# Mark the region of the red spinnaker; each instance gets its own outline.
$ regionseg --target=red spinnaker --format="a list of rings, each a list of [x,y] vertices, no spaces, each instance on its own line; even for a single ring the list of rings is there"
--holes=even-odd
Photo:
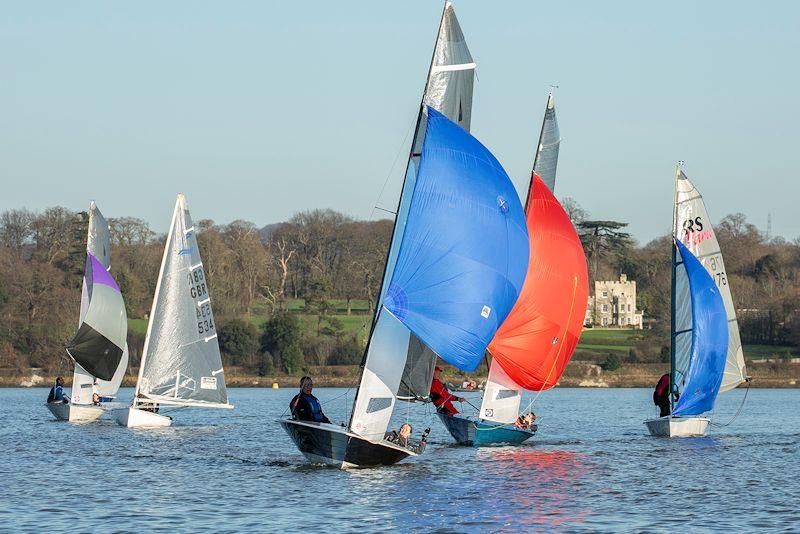
[[[579,237],[566,212],[539,176],[533,173],[527,206],[526,218],[530,241],[530,258],[527,275],[517,302],[489,345],[488,349],[494,359],[517,384],[526,390],[542,390],[551,388],[558,382],[579,340],[584,320],[588,297],[588,281],[586,261]]]

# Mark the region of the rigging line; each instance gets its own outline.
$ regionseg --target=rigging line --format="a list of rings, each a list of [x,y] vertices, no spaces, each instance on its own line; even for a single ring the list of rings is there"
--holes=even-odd
[[[370,213],[369,219],[373,218],[376,208],[381,209],[376,205],[378,205],[396,165],[411,132],[415,128],[415,124],[410,125],[398,150],[388,173],[377,197],[373,205],[373,207]]]
[[[722,424],[718,424],[711,421],[708,423],[711,425],[721,427],[726,427],[732,424],[740,414],[742,410],[748,394],[750,387],[750,380],[747,380],[747,388],[745,389],[745,393],[741,403],[737,411],[731,419],[726,423]]]

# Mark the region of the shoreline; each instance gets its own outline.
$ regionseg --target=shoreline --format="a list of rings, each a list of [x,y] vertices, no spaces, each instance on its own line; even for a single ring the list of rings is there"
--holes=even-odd
[[[581,388],[652,388],[665,371],[663,364],[629,364],[613,371],[605,371],[598,365],[587,362],[574,361],[569,366],[556,387]],[[296,389],[302,375],[313,376],[316,387],[357,388],[359,380],[359,366],[318,366],[309,368],[295,375],[278,374],[265,376],[247,373],[235,368],[226,372],[226,385],[230,388],[271,388],[276,383],[279,389]],[[749,369],[753,379],[749,386],[753,388],[800,388],[800,364],[750,364]],[[31,369],[27,372],[0,372],[0,388],[35,387],[51,387],[57,375],[38,369]],[[476,373],[464,375],[446,371],[442,376],[447,384],[458,384],[468,378],[479,383],[486,381],[486,373]],[[129,373],[123,380],[122,387],[134,387],[138,373]],[[62,375],[66,388],[71,386],[71,372]]]

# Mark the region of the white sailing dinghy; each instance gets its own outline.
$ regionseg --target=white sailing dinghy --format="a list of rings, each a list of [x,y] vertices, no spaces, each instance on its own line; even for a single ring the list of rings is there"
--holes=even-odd
[[[127,318],[124,301],[118,286],[110,273],[110,250],[109,225],[95,203],[91,202],[89,211],[87,241],[87,254],[83,280],[78,330],[67,346],[67,352],[75,363],[69,403],[52,402],[46,404],[51,413],[58,419],[74,422],[83,422],[96,420],[106,412],[102,403],[113,400],[120,386],[128,365],[127,328]],[[99,396],[100,404],[94,404],[94,394]]]
[[[229,403],[208,286],[198,248],[194,228],[184,195],[179,193],[176,203],[164,251],[146,335],[134,398],[131,407],[113,411],[118,424],[131,428],[144,427],[166,427],[171,425],[173,418],[157,413],[161,407],[175,407],[234,408]]]
[[[678,166],[676,173],[676,187],[673,222],[672,295],[670,394],[671,415],[644,421],[651,435],[677,437],[705,435],[710,419],[701,415],[712,410],[717,393],[730,390],[748,381],[736,315],[719,245],[701,195]],[[718,298],[701,298],[703,293],[715,289]]]
[[[523,214],[517,192],[495,158],[469,132],[475,63],[472,59],[451,3],[446,1],[417,122],[372,327],[365,352],[360,382],[348,426],[284,419],[279,421],[303,455],[312,463],[322,463],[342,468],[390,465],[416,454],[410,450],[383,439],[398,400],[428,400],[436,356],[474,369],[482,359],[485,348],[516,299],[527,267],[528,243]]]

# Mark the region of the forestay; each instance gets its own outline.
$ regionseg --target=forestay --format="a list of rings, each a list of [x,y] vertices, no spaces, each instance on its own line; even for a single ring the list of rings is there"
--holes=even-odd
[[[200,405],[210,407],[229,407],[224,375],[207,282],[199,252],[194,228],[184,195],[178,197],[166,243],[143,351],[143,356],[137,388],[137,399],[144,398],[166,404]]]
[[[701,195],[683,172],[679,170],[676,183],[676,206],[674,235],[685,245],[707,270],[719,289],[724,304],[728,321],[728,352],[721,390],[726,391],[734,388],[741,384],[747,377],[744,358],[736,314],[721,252],[717,239]]]
[[[444,7],[411,147],[380,292],[378,297],[372,331],[368,339],[362,375],[352,414],[350,427],[353,431],[373,439],[381,439],[387,428],[396,397],[408,400],[423,400],[428,398],[436,355],[382,306],[396,262],[416,180],[426,124],[425,109],[429,106],[443,113],[452,121],[469,131],[471,121],[472,101],[475,66],[451,2],[446,2]]]
[[[675,297],[673,301],[675,321],[672,334],[675,354],[673,378],[681,397],[675,405],[672,414],[682,416],[699,415],[712,409],[722,381],[727,352],[728,336],[727,316],[720,292],[711,276],[698,260],[683,244],[676,240],[677,253],[675,257],[678,261],[674,267],[675,283]]]
[[[92,400],[92,384],[96,376],[101,381],[102,387],[111,394],[116,393],[120,383],[113,380],[120,369],[124,370],[127,366],[127,318],[124,302],[118,286],[109,272],[109,237],[108,224],[93,201],[90,207],[86,257],[82,291],[79,329],[68,344],[67,351],[75,361],[75,369],[72,396],[72,402],[76,404],[90,404]],[[97,391],[102,395],[106,391]]]

